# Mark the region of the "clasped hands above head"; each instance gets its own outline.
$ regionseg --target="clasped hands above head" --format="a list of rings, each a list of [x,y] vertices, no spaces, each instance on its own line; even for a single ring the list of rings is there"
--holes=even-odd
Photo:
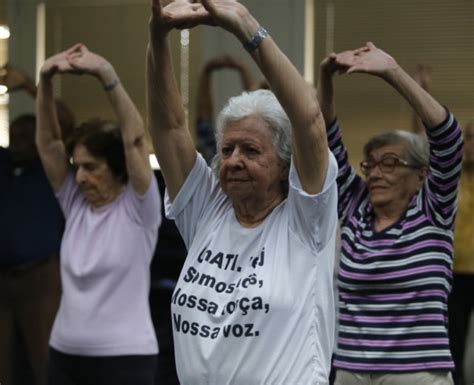
[[[332,53],[321,62],[320,68],[326,76],[331,76],[336,73],[341,74],[366,73],[384,77],[389,71],[396,69],[398,65],[394,58],[376,46],[372,42],[368,42],[363,46],[354,50],[349,50],[338,53]]]
[[[150,20],[150,28],[151,36],[164,36],[173,29],[187,29],[192,28],[198,25],[204,25],[219,26],[228,31],[236,35],[243,41],[249,40],[249,36],[252,36],[258,28],[258,24],[248,11],[245,6],[234,0],[203,0],[199,1],[187,0],[175,0],[170,2],[165,5],[163,0],[152,0],[152,16]]]

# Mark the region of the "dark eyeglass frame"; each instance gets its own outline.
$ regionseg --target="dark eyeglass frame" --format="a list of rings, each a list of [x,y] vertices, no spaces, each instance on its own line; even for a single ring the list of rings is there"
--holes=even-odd
[[[360,162],[360,168],[363,174],[367,176],[371,170],[378,166],[380,170],[384,173],[392,173],[395,169],[395,168],[399,166],[413,168],[415,169],[419,167],[409,164],[409,162],[401,158],[396,154],[384,154],[381,159],[377,161],[373,159]],[[387,159],[390,162],[394,163],[387,163]]]

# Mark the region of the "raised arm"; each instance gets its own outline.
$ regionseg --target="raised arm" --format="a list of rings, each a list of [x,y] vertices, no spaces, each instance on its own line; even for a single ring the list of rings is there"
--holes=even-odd
[[[259,46],[252,50],[251,55],[268,81],[272,90],[287,114],[292,124],[293,142],[293,159],[304,190],[312,195],[322,190],[328,168],[328,151],[325,127],[320,107],[313,87],[306,83],[295,67],[282,52],[270,36],[263,40]],[[216,23],[233,34],[243,43],[250,42],[261,26],[243,5],[233,0],[202,0],[202,3]]]
[[[326,129],[330,127],[328,126],[333,123],[336,118],[336,114],[335,93],[333,79],[336,74],[343,74],[350,68],[343,63],[351,58],[358,50],[353,51],[346,51],[336,54],[337,53],[332,53],[322,60],[320,64],[319,79],[317,90],[317,97],[321,107],[326,125]]]
[[[379,76],[393,87],[412,107],[427,127],[435,127],[444,122],[447,117],[447,113],[444,107],[438,102],[426,91],[407,73],[403,69],[395,60],[395,59],[377,47],[373,43],[368,42],[365,47],[354,51],[354,55],[350,57],[345,57],[337,58],[338,63],[348,67],[347,74],[359,72]]]
[[[161,0],[153,0],[152,11],[149,28],[150,32],[150,38],[147,50],[146,84],[147,88],[147,106],[150,129],[153,144],[167,187],[169,198],[173,201],[195,163],[196,152],[192,138],[188,130],[185,113],[180,96],[172,64],[168,34],[174,28],[180,28],[191,27],[208,18],[208,14],[199,3],[193,3],[187,0],[177,0],[162,8]]]
[[[0,69],[0,84],[7,87],[9,93],[23,90],[31,96],[31,97],[36,98],[37,94],[37,86],[27,73],[7,63],[3,68]],[[63,101],[59,99],[55,99],[57,116],[61,128],[63,139],[67,139],[67,138],[74,128],[75,120],[73,113]]]
[[[52,79],[55,74],[73,71],[67,56],[77,47],[75,46],[70,49],[48,58],[43,65],[40,72],[40,76],[37,93],[36,107],[37,119],[36,142],[41,160],[46,173],[54,191],[58,191],[62,185],[66,177],[69,167],[69,162],[62,136],[54,99]]]
[[[70,54],[69,59],[71,65],[74,73],[87,73],[97,78],[102,84],[117,117],[119,124],[124,145],[126,165],[130,181],[136,192],[142,195],[148,190],[152,176],[152,172],[149,160],[149,155],[146,140],[143,121],[136,107],[120,81],[113,66],[105,59],[101,56],[88,50],[84,45],[79,44],[74,51]]]
[[[7,63],[3,68],[0,69],[0,83],[8,88],[8,92],[20,90],[24,90],[28,93],[33,97],[36,97],[37,92],[37,88],[33,80],[23,71]]]
[[[338,70],[338,66],[336,60],[336,54],[332,53],[320,63],[319,80],[317,91],[317,97],[321,107],[326,126],[327,129],[331,123],[333,123],[336,118],[336,110],[333,77]]]

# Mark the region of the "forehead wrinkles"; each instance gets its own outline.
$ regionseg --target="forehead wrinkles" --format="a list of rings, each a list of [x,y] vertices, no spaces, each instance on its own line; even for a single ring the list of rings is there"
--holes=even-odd
[[[398,145],[393,145],[380,147],[373,149],[368,155],[369,159],[370,158],[376,159],[375,158],[381,159],[381,158],[389,155],[393,156],[402,157],[404,156],[405,152],[404,148],[402,144],[396,144]]]
[[[272,138],[271,133],[268,129],[250,128],[238,128],[236,129],[231,129],[224,134],[223,145],[235,144],[246,145],[251,145],[263,147],[272,147]]]

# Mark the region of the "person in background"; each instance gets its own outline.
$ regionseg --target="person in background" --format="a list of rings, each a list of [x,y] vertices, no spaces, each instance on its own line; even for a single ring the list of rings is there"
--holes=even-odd
[[[37,92],[37,88],[35,83],[31,77],[21,69],[14,66],[7,62],[0,70],[0,84],[6,86],[9,93],[20,90],[24,91],[34,98],[36,97]]]
[[[188,248],[188,254],[172,298],[172,312],[177,371],[181,384],[247,385],[252,384],[327,384],[334,337],[333,265],[337,222],[336,209],[336,163],[327,146],[324,122],[313,87],[306,82],[261,25],[243,5],[233,0],[174,1],[163,7],[160,0],[153,0],[147,60],[147,88],[150,131],[157,156],[166,182],[167,194],[165,199],[167,216],[174,219]],[[195,148],[187,125],[172,66],[168,35],[174,28],[187,28],[206,23],[215,24],[231,33],[245,46],[274,91],[260,90],[231,98],[217,118],[216,131],[217,154],[210,168]]]
[[[234,70],[239,74],[243,89],[247,91],[251,90],[253,83],[253,79],[250,70],[244,62],[230,55],[221,55],[213,58],[206,62],[201,72],[199,80],[197,97],[196,120],[197,150],[201,153],[206,161],[210,163],[216,152],[216,147],[214,135],[214,106],[212,94],[212,74],[217,71],[225,69]]]
[[[65,230],[61,245],[61,275],[63,290],[59,309],[51,332],[48,380],[49,385],[131,385],[154,385],[158,347],[151,319],[148,298],[150,287],[150,265],[161,220],[159,191],[150,166],[142,119],[111,64],[101,56],[90,51],[82,44],[77,44],[69,49],[47,59],[41,68],[37,99],[37,123],[36,141],[42,162],[65,217]],[[102,85],[118,119],[118,124],[101,120],[92,120],[80,125],[65,144],[58,125],[53,94],[53,76],[64,73],[88,74],[97,78]]]
[[[474,265],[474,227],[473,223],[474,213],[474,121],[470,121],[464,127],[464,154],[459,193],[459,207],[456,220],[454,243],[454,264],[453,287],[448,303],[449,317],[449,328],[451,348],[455,365],[454,380],[456,385],[464,385],[466,343],[469,335],[469,328],[471,316],[474,309]]]
[[[336,371],[335,385],[373,384],[398,385],[429,384],[452,385],[451,371],[454,367],[449,348],[447,314],[447,300],[451,288],[454,222],[457,206],[457,190],[461,169],[463,142],[461,130],[454,116],[416,83],[399,65],[395,59],[370,42],[358,49],[330,55],[321,62],[318,96],[326,123],[329,144],[338,161],[339,173],[337,180],[339,200],[338,208],[341,225],[341,257],[338,278],[339,300],[339,325],[337,347],[334,359]],[[361,170],[365,178],[359,177],[349,162],[336,114],[333,77],[337,72],[349,74],[360,72],[379,77],[393,87],[412,107],[424,123],[429,146],[425,137],[406,131],[395,131],[379,134],[370,139],[364,147]]]
[[[243,90],[250,91],[260,89],[269,89],[268,83],[265,78],[258,81],[254,81],[250,70],[244,61],[238,59],[230,55],[222,55],[211,59],[207,62],[202,70],[199,81],[196,113],[197,117],[196,121],[197,151],[201,153],[209,164],[216,153],[216,145],[214,135],[214,106],[212,94],[212,82],[211,84],[212,73],[218,70],[227,69],[237,71],[240,77]]]
[[[31,379],[23,375],[29,384],[45,385],[48,350],[48,341],[53,321],[58,308],[61,289],[59,274],[59,250],[64,224],[63,215],[42,167],[35,142],[36,117],[31,114],[24,114],[14,119],[9,126],[10,144],[6,149],[0,147],[0,372],[0,381],[5,385],[16,383],[20,376],[19,369],[31,368]],[[36,86],[27,74],[10,64],[1,69],[0,84],[8,87],[8,92],[25,91],[35,98]],[[74,117],[64,103],[57,101],[62,112],[59,121],[63,134],[66,138],[74,128]],[[17,337],[21,337],[26,357],[16,352],[20,345]],[[23,358],[27,359],[27,364],[23,363]]]

